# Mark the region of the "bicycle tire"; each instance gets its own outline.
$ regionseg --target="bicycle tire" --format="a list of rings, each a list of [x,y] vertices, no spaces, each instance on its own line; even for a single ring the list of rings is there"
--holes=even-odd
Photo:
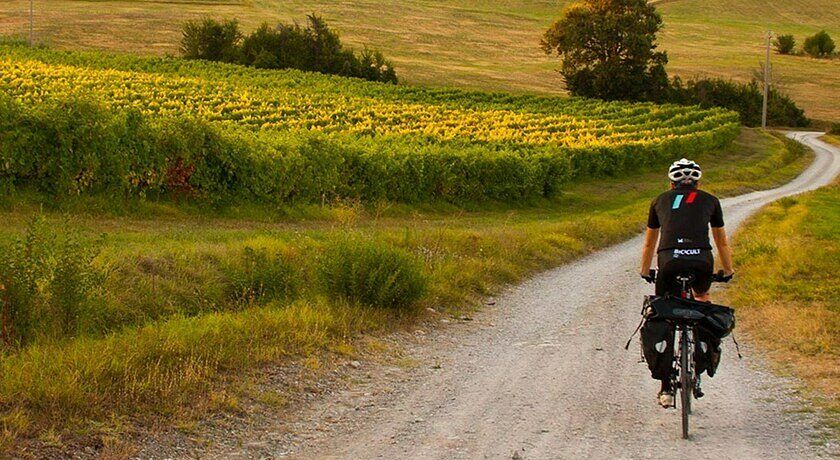
[[[683,327],[680,336],[680,383],[679,388],[681,399],[682,427],[682,439],[688,439],[689,435],[689,416],[691,411],[692,381],[690,369],[690,356],[688,338],[688,331]]]

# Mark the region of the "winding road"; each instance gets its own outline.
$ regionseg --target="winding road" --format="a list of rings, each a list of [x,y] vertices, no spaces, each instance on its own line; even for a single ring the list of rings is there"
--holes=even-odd
[[[358,408],[343,415],[356,418],[351,428],[335,429],[298,447],[292,455],[299,458],[396,459],[520,458],[525,459],[572,458],[812,458],[837,454],[837,447],[814,441],[814,416],[796,412],[801,406],[794,383],[767,371],[758,354],[753,354],[748,342],[744,347],[745,359],[738,361],[731,340],[724,342],[724,358],[717,377],[703,381],[707,396],[695,404],[691,440],[680,440],[678,411],[659,408],[654,399],[659,384],[651,379],[635,345],[625,352],[624,343],[637,324],[640,300],[650,289],[635,273],[642,237],[638,237],[540,275],[498,296],[495,307],[480,316],[469,334],[429,345],[426,358],[440,363],[383,396],[360,395],[351,403]],[[840,150],[817,139],[819,133],[796,132],[788,135],[816,150],[815,162],[796,179],[781,187],[722,200],[728,229],[731,233],[744,219],[770,201],[827,185],[840,173]],[[376,408],[359,412],[359,406]],[[325,408],[339,403],[327,401]]]

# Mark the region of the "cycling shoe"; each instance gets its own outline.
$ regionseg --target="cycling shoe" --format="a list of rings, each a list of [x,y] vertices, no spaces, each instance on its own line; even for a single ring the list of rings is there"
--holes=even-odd
[[[698,376],[693,389],[693,395],[695,399],[699,399],[703,397],[704,393],[701,388],[701,381],[699,376]]]
[[[674,406],[674,393],[666,391],[661,391],[658,396],[658,401],[660,405],[664,408],[669,408]]]

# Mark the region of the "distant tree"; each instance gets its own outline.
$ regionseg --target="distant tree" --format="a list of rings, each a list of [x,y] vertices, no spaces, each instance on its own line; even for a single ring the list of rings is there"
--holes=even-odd
[[[805,39],[803,47],[804,51],[813,57],[820,58],[828,57],[833,54],[835,47],[835,43],[827,33],[823,30],[810,37]]]
[[[352,50],[344,50],[340,38],[337,32],[329,28],[324,19],[314,14],[307,15],[308,25],[306,31],[309,47],[310,67],[324,73],[343,75],[348,75],[352,73],[354,56]]]
[[[298,24],[280,24],[274,28],[265,23],[242,40],[239,55],[241,64],[260,68],[275,69],[292,68],[390,83],[397,83],[397,77],[392,64],[378,51],[365,49],[357,55],[351,48],[344,47],[337,32],[329,27],[322,18],[313,14],[308,16],[305,28]]]
[[[793,35],[788,34],[784,35],[781,35],[776,38],[773,43],[775,48],[778,53],[783,55],[787,55],[792,53],[795,47],[796,41]]]
[[[261,68],[275,69],[291,67],[299,68],[303,65],[300,57],[303,52],[302,40],[297,40],[298,43],[291,43],[295,40],[288,40],[288,37],[264,23],[250,34],[243,39],[241,45],[240,59],[242,64]]]
[[[367,79],[390,83],[397,83],[397,76],[393,66],[390,61],[386,59],[380,51],[364,48],[358,57],[359,69],[354,73],[359,77]]]
[[[562,18],[555,22],[545,33],[541,42],[542,49],[548,54],[557,54],[563,60],[560,72],[564,79],[568,90],[574,95],[612,100],[662,100],[667,96],[668,78],[664,67],[667,62],[667,54],[656,50],[656,34],[662,26],[662,21],[655,8],[645,0],[583,0],[567,7]]]
[[[232,20],[220,23],[212,19],[205,19],[201,21],[189,21],[184,25],[181,43],[181,51],[183,56],[188,59],[200,59],[227,62],[237,62],[239,52],[239,43],[242,37],[237,20]]]

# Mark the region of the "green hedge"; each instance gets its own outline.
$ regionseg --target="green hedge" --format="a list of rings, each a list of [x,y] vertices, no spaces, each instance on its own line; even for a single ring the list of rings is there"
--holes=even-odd
[[[361,136],[290,131],[254,131],[186,118],[145,117],[137,112],[107,109],[81,99],[28,105],[0,95],[0,178],[7,189],[26,185],[51,195],[105,193],[141,196],[176,195],[211,202],[240,198],[275,203],[319,203],[345,198],[368,200],[383,199],[400,202],[500,200],[505,201],[554,196],[561,185],[577,177],[616,174],[646,165],[660,164],[679,157],[724,146],[733,140],[739,130],[735,114],[722,113],[695,122],[685,133],[649,143],[574,148],[466,141],[433,142],[418,136]]]

